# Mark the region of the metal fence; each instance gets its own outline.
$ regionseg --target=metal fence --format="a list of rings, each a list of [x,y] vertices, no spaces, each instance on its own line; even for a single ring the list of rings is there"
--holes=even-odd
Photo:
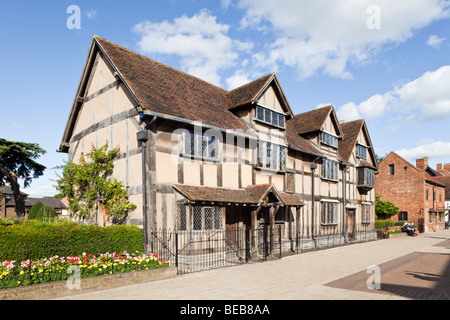
[[[264,225],[254,229],[246,228],[227,227],[221,230],[160,230],[151,232],[149,239],[149,250],[157,255],[162,259],[167,259],[177,266],[179,274],[188,273],[252,262],[260,262],[272,259],[276,259],[295,254],[311,251],[376,240],[377,234],[372,225],[363,225],[349,233],[336,226],[312,228],[309,224],[298,228],[292,225],[281,224],[273,226]]]

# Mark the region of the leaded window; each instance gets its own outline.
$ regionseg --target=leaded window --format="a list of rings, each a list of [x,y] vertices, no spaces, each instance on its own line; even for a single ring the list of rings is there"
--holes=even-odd
[[[256,111],[256,119],[260,121],[277,127],[284,128],[285,128],[285,115],[281,113],[275,111],[261,106],[257,106]]]
[[[324,225],[335,225],[338,223],[339,207],[339,202],[331,201],[322,201],[321,204],[322,204],[321,217],[321,224]]]
[[[258,165],[260,168],[264,168],[279,171],[284,171],[286,166],[286,154],[287,148],[282,145],[268,141],[260,140],[258,143]]]
[[[322,165],[322,178],[325,179],[334,181],[338,181],[339,177],[339,163],[336,161],[330,160],[328,159],[324,159]]]

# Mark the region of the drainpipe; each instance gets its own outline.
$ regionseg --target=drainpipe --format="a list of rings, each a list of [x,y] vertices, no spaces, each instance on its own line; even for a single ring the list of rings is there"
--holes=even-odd
[[[147,216],[148,210],[147,198],[146,181],[146,156],[148,136],[148,131],[152,124],[157,120],[157,116],[153,116],[152,120],[146,124],[144,130],[137,132],[137,141],[141,142],[142,154],[142,198],[143,206],[142,204],[143,214],[144,243],[145,241],[144,247],[145,253],[148,254],[149,237],[148,232],[148,214]],[[147,115],[144,112],[142,107],[138,107],[139,112],[139,117],[141,121],[145,121],[147,119]]]
[[[317,157],[311,164],[310,166],[312,173],[312,238],[314,242],[314,245],[316,245],[315,242],[315,180],[314,175],[315,177],[315,170],[317,169],[317,165],[315,162],[321,157]]]
[[[343,223],[343,232],[344,242],[346,243],[348,242],[347,225],[347,220],[346,201],[346,171],[351,167],[344,165],[345,166],[343,170]]]
[[[146,198],[146,146],[148,139],[148,131],[145,130],[137,132],[137,142],[141,142],[142,156],[142,202],[143,218],[144,240],[144,250],[145,254],[148,254],[148,229],[147,212],[148,210]]]

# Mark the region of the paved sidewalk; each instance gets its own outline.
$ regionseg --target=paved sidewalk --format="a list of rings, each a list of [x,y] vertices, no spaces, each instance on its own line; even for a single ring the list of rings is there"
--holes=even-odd
[[[64,297],[63,300],[94,300],[98,299],[117,300],[290,300],[332,299],[347,300],[425,299],[429,298],[446,299],[450,289],[450,229],[424,234],[414,237],[382,240],[352,245],[296,255],[262,263],[255,263],[184,275],[171,279]],[[366,283],[371,274],[367,272],[367,268],[374,265],[381,267],[381,281],[383,289],[383,280],[393,282],[388,285],[401,286],[403,282],[408,284],[409,291],[368,289]],[[429,293],[435,293],[434,287],[440,295],[421,295],[416,293],[422,288]],[[437,259],[422,258],[425,254]],[[396,284],[397,279],[401,279],[402,283]],[[431,269],[432,262],[435,267]]]

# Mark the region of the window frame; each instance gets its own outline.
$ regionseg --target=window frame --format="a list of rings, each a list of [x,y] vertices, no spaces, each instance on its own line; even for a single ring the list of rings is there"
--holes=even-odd
[[[339,180],[339,162],[334,160],[328,159],[323,159],[322,163],[321,178],[321,179],[336,182],[340,181]]]
[[[184,157],[203,160],[218,162],[220,159],[220,140],[216,136],[212,135],[206,135],[204,131],[198,132],[191,129],[185,129],[183,133],[183,148],[182,153]],[[214,156],[211,156],[211,152],[215,152]]]
[[[324,130],[321,130],[320,142],[328,146],[332,147],[336,149],[338,148],[338,136]],[[327,141],[326,137],[329,140]],[[324,138],[325,136],[326,138]]]
[[[399,211],[398,216],[398,220],[401,221],[408,221],[408,211]],[[402,219],[405,217],[402,215],[406,215],[406,219]]]
[[[395,165],[393,164],[389,164],[388,169],[388,175],[393,175],[391,176],[395,175]]]
[[[374,188],[375,186],[375,170],[371,168],[365,167],[361,167],[357,169],[357,186],[359,187],[363,187]],[[362,173],[362,178],[361,176]]]
[[[258,104],[255,109],[255,115],[254,120],[259,122],[273,126],[277,128],[285,130],[286,128],[286,122],[285,120],[286,114],[268,107]],[[276,123],[274,123],[274,118],[276,118]],[[260,113],[261,110],[261,115]]]
[[[267,140],[262,139],[258,140],[257,163],[258,168],[268,170],[283,172],[286,170],[287,150],[287,146],[279,143]]]
[[[225,207],[217,206],[198,206],[190,205],[187,203],[178,203],[177,206],[178,215],[177,219],[178,223],[177,229],[181,231],[220,231],[225,229],[224,216],[225,211]],[[208,216],[207,211],[211,211]]]
[[[361,223],[364,224],[370,224],[372,221],[371,216],[373,203],[363,203],[365,202],[361,203]]]
[[[367,158],[368,146],[364,145],[360,143],[357,143],[357,157],[360,158],[364,159],[366,160]],[[364,150],[364,154],[362,154],[361,155],[360,150]]]
[[[320,215],[321,213],[320,221],[322,226],[337,226],[339,222],[339,201],[335,200],[322,199],[320,203],[321,203],[321,208]]]

